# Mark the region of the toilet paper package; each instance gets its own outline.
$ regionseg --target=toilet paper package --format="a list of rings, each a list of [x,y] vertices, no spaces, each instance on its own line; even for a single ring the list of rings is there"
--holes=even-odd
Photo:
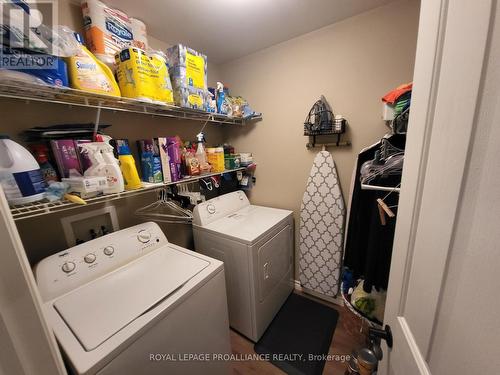
[[[175,102],[178,106],[197,109],[205,109],[205,100],[207,89],[207,57],[204,55],[186,46],[180,44],[172,47],[167,50],[167,58],[169,69],[169,73],[173,89],[174,98]]]
[[[103,62],[110,67],[113,67],[116,53],[131,45],[134,39],[132,29],[132,24],[129,17],[123,12],[107,6],[99,0],[83,0],[81,4],[84,21],[85,35],[86,43],[90,51]]]
[[[146,27],[145,23],[135,18],[130,18],[131,25],[132,29],[133,39],[132,45],[143,50],[148,50],[148,44]]]

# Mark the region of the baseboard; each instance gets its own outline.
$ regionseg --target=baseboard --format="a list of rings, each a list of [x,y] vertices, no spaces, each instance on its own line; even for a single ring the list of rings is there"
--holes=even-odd
[[[344,302],[341,296],[338,296],[334,298],[328,296],[322,295],[322,294],[306,288],[304,288],[298,280],[294,280],[294,289],[300,292],[311,295],[312,296],[323,300],[337,305],[342,306],[344,305]]]

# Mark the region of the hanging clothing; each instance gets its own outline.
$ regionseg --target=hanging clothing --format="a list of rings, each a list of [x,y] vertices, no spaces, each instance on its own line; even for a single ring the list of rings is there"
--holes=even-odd
[[[404,84],[403,84],[399,86],[382,97],[382,101],[387,103],[388,104],[392,105],[397,101],[400,96],[412,90],[412,82]]]
[[[361,189],[360,170],[363,163],[374,159],[376,151],[380,149],[380,142],[360,152],[355,169],[353,185],[350,198],[348,224],[345,247],[344,266],[349,268],[353,273],[355,278],[364,278],[364,289],[367,293],[371,292],[372,287],[387,289],[395,225],[395,218],[386,218],[386,225],[381,224],[378,206],[376,199],[385,197],[388,192]],[[386,186],[395,186],[400,183],[400,176],[393,175],[383,178],[377,177],[371,184]],[[395,134],[388,137],[389,142],[399,148],[404,149],[406,135]],[[394,206],[398,204],[399,195],[393,192],[384,200],[388,206]],[[398,209],[391,209],[396,213]]]

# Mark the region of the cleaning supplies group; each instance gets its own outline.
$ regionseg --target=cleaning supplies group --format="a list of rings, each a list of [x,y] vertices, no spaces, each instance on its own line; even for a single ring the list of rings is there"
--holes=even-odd
[[[6,136],[0,136],[0,183],[10,204],[14,205],[25,204],[47,198],[51,200],[65,198],[74,202],[85,203],[82,199],[92,198],[102,194],[109,194],[141,188],[146,183],[167,183],[180,181],[185,177],[202,175],[211,172],[219,172],[240,167],[240,156],[234,153],[234,148],[229,145],[206,148],[204,133],[198,133],[196,142],[182,142],[179,136],[137,140],[137,144],[140,158],[141,179],[127,139],[114,139],[102,134],[97,134],[95,143],[87,139],[54,139],[50,141],[51,152],[43,139],[34,138],[37,143],[30,143],[29,147],[34,156],[29,151]],[[78,195],[67,195],[68,192]]]

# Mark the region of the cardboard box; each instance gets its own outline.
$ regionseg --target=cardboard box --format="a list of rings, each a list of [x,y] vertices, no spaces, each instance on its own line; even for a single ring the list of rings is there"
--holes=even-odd
[[[65,140],[52,140],[51,145],[54,156],[58,169],[61,178],[68,178],[70,175],[70,171],[73,170],[77,172],[82,176],[83,173],[78,154],[78,149],[75,141],[71,139]]]

